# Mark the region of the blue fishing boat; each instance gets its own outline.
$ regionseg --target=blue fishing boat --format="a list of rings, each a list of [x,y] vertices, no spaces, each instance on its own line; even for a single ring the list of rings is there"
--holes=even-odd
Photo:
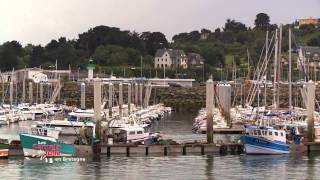
[[[245,125],[245,133],[241,138],[243,145],[244,143],[246,153],[249,154],[288,154],[289,152],[289,146],[286,142],[286,134],[284,130],[277,130],[271,127]]]
[[[59,138],[60,130],[56,129],[57,128],[43,127],[32,127],[30,132],[21,133],[19,134],[25,157],[26,156],[36,157],[39,156],[70,156],[74,155],[75,151],[75,148],[73,144],[69,144],[65,143],[58,139]]]

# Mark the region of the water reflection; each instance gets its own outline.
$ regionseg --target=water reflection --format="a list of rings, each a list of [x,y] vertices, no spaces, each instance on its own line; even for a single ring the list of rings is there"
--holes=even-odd
[[[207,155],[206,158],[206,166],[205,173],[208,180],[213,180],[213,175],[212,171],[214,170],[213,163],[214,163],[214,159],[213,155]]]

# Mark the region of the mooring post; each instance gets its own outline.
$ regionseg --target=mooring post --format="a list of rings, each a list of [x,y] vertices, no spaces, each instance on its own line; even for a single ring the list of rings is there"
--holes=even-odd
[[[13,104],[13,83],[11,80],[10,85],[10,108],[12,108]]]
[[[143,107],[143,85],[141,82],[139,85],[139,103],[141,106],[142,109]]]
[[[85,95],[86,97],[86,87],[84,86],[86,86],[84,82],[82,82],[80,86],[81,96],[81,109],[85,109],[86,107],[86,100],[84,99],[86,99]]]
[[[123,84],[121,83],[119,83],[119,115],[121,120],[123,116],[123,108],[122,110],[123,106]]]
[[[40,103],[43,104],[43,83],[40,82]]]
[[[24,75],[22,89],[22,99],[21,100],[23,104],[25,101],[25,85],[26,87],[25,82],[26,82],[25,77],[25,73],[26,73],[24,70]]]
[[[207,79],[206,86],[206,104],[207,122],[207,143],[213,143],[213,117],[214,99],[214,86],[212,78],[212,76],[211,75],[208,81]]]
[[[113,84],[111,83],[109,83],[109,99],[108,104],[109,114],[109,118],[112,119],[112,115],[113,111],[112,113],[113,101]]]
[[[29,82],[29,103],[32,104],[33,102],[33,86],[32,82]]]
[[[138,106],[138,91],[139,87],[138,89],[138,83],[135,83],[135,91],[134,89],[135,93],[135,104],[137,108]]]
[[[128,116],[131,112],[131,83],[128,83]]]
[[[95,130],[96,138],[97,139],[101,141],[103,141],[102,135],[101,132],[101,79],[97,78],[95,79],[94,80],[94,119],[96,122]]]
[[[315,102],[315,86],[314,82],[310,80],[307,84],[307,108],[308,126],[308,140],[309,142],[313,142],[315,138],[314,122],[314,118]]]

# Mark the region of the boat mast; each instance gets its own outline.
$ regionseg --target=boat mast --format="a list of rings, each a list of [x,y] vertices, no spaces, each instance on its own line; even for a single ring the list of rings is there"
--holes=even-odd
[[[292,56],[291,51],[291,34],[292,32],[290,27],[289,29],[289,74],[288,78],[289,84],[289,112],[291,112],[292,104],[292,79],[291,75],[292,77],[291,70],[292,61],[291,57],[292,59],[291,54]]]
[[[265,82],[264,87],[265,85],[264,90],[264,100],[265,110],[267,107],[267,83],[266,85],[267,81],[267,75],[268,69],[265,74]],[[265,57],[266,62],[268,58],[268,52],[269,48],[268,41],[268,32],[267,30],[266,37],[266,46]]]
[[[278,54],[279,52],[278,59],[278,72],[277,87],[277,103],[279,109],[279,103],[280,105],[279,98],[280,87],[281,71],[281,62],[282,58],[281,54],[282,38],[282,23],[280,26],[279,41],[279,47]]]
[[[274,106],[277,110],[278,106],[277,101],[276,99],[277,85],[277,76],[278,78],[277,74],[278,66],[277,60],[278,50],[278,29],[276,29],[275,36],[275,46],[274,61],[274,76],[273,89],[274,87],[273,94],[273,100]]]

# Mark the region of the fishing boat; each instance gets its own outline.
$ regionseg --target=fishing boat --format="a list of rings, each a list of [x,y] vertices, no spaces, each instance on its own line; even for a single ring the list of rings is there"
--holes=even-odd
[[[69,144],[65,143],[59,139],[60,130],[56,128],[52,128],[43,126],[44,127],[34,126],[36,127],[32,127],[30,132],[26,132],[22,133],[19,134],[22,147],[23,147],[23,151],[25,156],[37,157],[38,156],[72,156],[75,152],[74,144]]]
[[[265,155],[272,154],[288,154],[289,152],[289,146],[286,142],[286,134],[284,130],[277,130],[271,127],[261,126],[259,126],[245,125],[245,133],[241,138],[243,145],[244,143],[246,153],[249,154],[267,154]]]
[[[7,158],[9,153],[9,144],[7,139],[0,139],[0,158]]]

